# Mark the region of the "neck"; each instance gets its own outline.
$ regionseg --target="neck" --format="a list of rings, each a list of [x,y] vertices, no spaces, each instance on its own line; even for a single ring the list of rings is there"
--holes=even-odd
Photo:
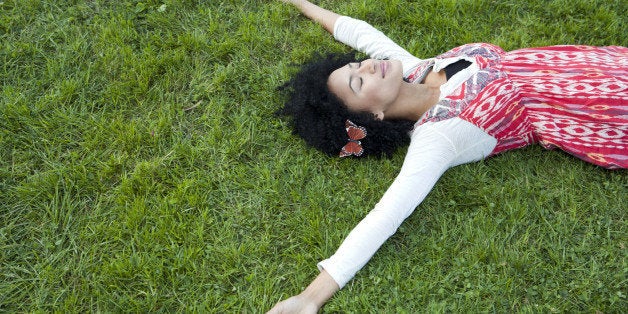
[[[439,86],[424,84],[416,84],[404,83],[397,99],[388,109],[384,114],[385,117],[389,119],[405,119],[407,120],[418,121],[421,116],[434,105],[437,103],[440,96],[440,90]]]

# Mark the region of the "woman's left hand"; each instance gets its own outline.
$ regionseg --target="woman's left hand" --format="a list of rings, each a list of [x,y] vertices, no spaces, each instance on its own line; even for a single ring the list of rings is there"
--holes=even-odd
[[[298,8],[305,16],[318,23],[322,25],[328,32],[333,34],[333,30],[335,22],[341,16],[333,12],[328,10],[320,7],[306,0],[279,0],[283,2],[291,4]]]

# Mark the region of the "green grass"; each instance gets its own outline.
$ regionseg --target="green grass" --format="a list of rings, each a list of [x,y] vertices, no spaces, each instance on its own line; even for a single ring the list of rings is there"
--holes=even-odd
[[[317,273],[316,262],[331,255],[354,225],[373,207],[398,172],[405,151],[399,151],[393,159],[356,161],[325,157],[292,135],[286,123],[272,116],[282,99],[275,89],[294,72],[294,66],[318,51],[348,51],[320,28],[278,1],[239,0],[183,1],[66,1],[0,0],[0,312],[262,312],[281,299],[301,291]],[[627,309],[627,227],[628,181],[625,171],[606,171],[556,151],[547,152],[535,146],[448,171],[426,200],[356,277],[326,305],[325,312],[593,312],[616,313]],[[472,1],[331,0],[318,2],[327,8],[371,22],[418,56],[429,57],[466,42],[488,41],[508,49],[553,44],[628,45],[628,5],[621,0],[499,1]]]

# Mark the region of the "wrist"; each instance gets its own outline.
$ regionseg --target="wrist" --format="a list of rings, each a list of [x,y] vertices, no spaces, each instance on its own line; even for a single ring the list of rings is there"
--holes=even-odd
[[[296,296],[300,299],[301,304],[305,304],[305,307],[314,307],[318,310],[319,309],[324,305],[325,301],[320,300],[320,298],[318,298],[314,295],[310,293],[308,293],[306,289]]]
[[[300,295],[303,299],[310,303],[315,305],[319,308],[323,306],[327,300],[331,298],[335,292],[339,290],[339,286],[327,271],[323,270],[314,280]]]

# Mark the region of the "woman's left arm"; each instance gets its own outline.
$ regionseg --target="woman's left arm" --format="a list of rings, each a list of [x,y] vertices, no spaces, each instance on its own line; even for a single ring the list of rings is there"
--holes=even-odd
[[[389,38],[383,33],[366,22],[346,16],[342,16],[336,13],[318,6],[306,0],[280,0],[286,3],[290,3],[294,5],[307,17],[320,24],[339,41],[376,59],[394,59],[402,62],[405,70],[416,64],[420,60],[412,55]]]
[[[334,24],[335,26],[336,20],[341,16],[333,12],[328,10],[320,7],[306,0],[281,0],[281,1],[292,4],[296,7],[307,17],[323,26],[329,33],[333,34]]]

